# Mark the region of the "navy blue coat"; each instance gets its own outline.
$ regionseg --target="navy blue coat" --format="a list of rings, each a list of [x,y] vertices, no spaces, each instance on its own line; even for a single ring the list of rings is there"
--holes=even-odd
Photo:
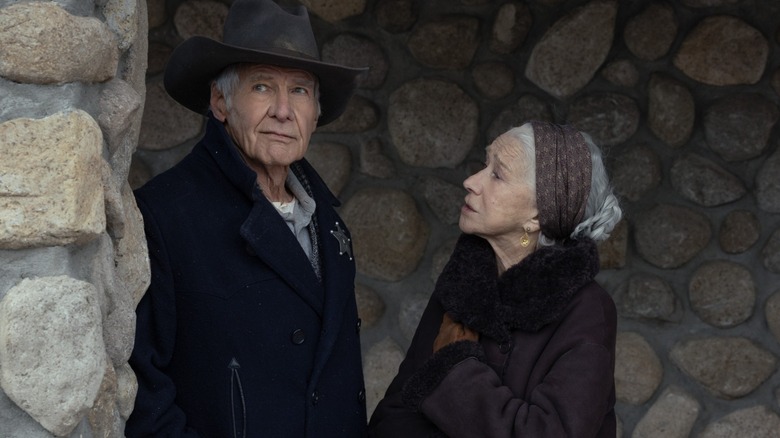
[[[126,436],[275,437],[364,437],[366,417],[357,310],[354,292],[355,265],[349,243],[336,237],[340,229],[348,239],[348,231],[334,209],[339,203],[305,159],[293,165],[308,181],[311,196],[315,199],[322,281],[318,279],[310,261],[280,215],[256,187],[256,174],[246,166],[220,123],[210,117],[205,136],[181,162],[136,191],[136,200],[144,219],[151,266],[151,285],[137,308],[136,342],[130,361],[139,385],[135,408],[126,425]]]

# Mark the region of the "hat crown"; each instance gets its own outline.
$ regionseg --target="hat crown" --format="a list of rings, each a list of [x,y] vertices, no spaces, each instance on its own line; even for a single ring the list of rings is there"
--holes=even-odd
[[[301,6],[288,10],[270,0],[236,0],[230,9],[224,25],[223,42],[232,46],[273,53],[299,56],[316,60],[320,60],[319,50],[310,23],[308,13],[305,7]]]

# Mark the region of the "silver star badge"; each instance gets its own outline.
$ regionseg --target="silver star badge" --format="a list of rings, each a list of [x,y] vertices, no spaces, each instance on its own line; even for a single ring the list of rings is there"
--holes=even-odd
[[[339,243],[339,255],[348,254],[350,260],[353,259],[352,255],[351,240],[347,236],[344,230],[340,226],[339,222],[335,222],[336,230],[331,230],[330,233],[336,238]]]

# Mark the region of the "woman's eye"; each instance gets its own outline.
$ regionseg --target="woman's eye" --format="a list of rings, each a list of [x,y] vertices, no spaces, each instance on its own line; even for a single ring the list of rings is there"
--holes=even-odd
[[[264,84],[256,84],[254,87],[255,90],[258,91],[264,91],[268,89],[268,87]]]

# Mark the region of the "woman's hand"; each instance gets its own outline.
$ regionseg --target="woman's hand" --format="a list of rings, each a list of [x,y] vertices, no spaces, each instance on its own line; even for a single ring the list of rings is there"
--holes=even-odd
[[[445,313],[437,336],[434,342],[433,349],[434,353],[445,346],[458,341],[465,340],[478,341],[479,337],[478,333],[463,325],[452,320],[448,313]]]

